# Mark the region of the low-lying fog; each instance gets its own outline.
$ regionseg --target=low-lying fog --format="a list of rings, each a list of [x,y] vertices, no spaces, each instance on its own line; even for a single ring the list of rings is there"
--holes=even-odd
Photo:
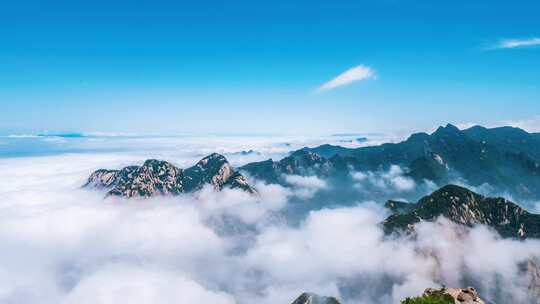
[[[427,194],[435,188],[429,181],[418,184],[404,176],[401,168],[395,167],[386,172],[357,172],[353,176],[357,182],[350,191],[358,194],[358,200],[340,205],[336,198],[325,209],[325,195],[316,195],[334,186],[314,177],[290,176],[286,178],[291,187],[268,185],[253,181],[262,195],[254,197],[238,191],[228,190],[219,193],[207,188],[195,194],[145,200],[104,199],[104,193],[80,188],[90,173],[97,168],[119,168],[126,165],[139,164],[148,157],[168,160],[181,167],[190,166],[210,151],[223,153],[236,166],[270,157],[278,160],[289,151],[303,146],[323,143],[323,139],[307,140],[253,138],[227,139],[215,137],[202,139],[132,139],[123,143],[108,139],[87,139],[75,145],[70,139],[58,138],[54,149],[48,148],[34,156],[32,148],[16,157],[0,157],[0,303],[217,303],[253,303],[288,304],[303,291],[335,296],[345,303],[398,303],[403,297],[421,294],[426,287],[472,285],[478,289],[482,297],[496,303],[526,303],[528,278],[519,274],[519,265],[531,257],[540,257],[540,242],[532,240],[522,241],[502,240],[486,227],[464,230],[444,220],[420,225],[417,240],[387,239],[378,225],[388,214],[382,207],[381,195],[398,198]],[[291,204],[300,203],[315,210],[297,215],[299,220],[289,221]],[[14,156],[17,151],[13,138],[8,141]],[[256,153],[240,153],[252,149]]]

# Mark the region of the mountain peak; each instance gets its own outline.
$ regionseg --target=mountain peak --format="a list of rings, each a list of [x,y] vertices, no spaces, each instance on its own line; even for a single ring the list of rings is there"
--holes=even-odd
[[[479,131],[485,131],[489,130],[489,129],[480,125],[475,125],[471,127],[470,127],[464,130]]]
[[[408,142],[415,141],[424,141],[428,139],[430,135],[424,132],[417,132],[419,133],[415,133],[411,134],[407,140]]]
[[[317,294],[306,292],[304,292],[297,298],[291,303],[294,304],[340,304],[340,303],[337,299],[333,297],[321,296]]]
[[[457,134],[461,134],[461,130],[454,125],[449,123],[447,125],[443,127],[443,126],[438,127],[437,130],[431,135],[444,135]]]
[[[412,232],[415,224],[421,221],[433,221],[442,216],[456,223],[470,227],[477,225],[485,225],[495,229],[502,237],[523,238],[540,236],[540,215],[530,213],[514,203],[502,198],[495,198],[485,197],[461,186],[453,185],[447,185],[420,199],[418,203],[409,205],[405,213],[396,213],[387,218],[383,224],[387,232],[399,231]],[[389,202],[387,206],[394,207]]]
[[[164,170],[176,170],[177,168],[172,164],[166,161],[159,160],[153,159],[148,159],[143,163],[142,168],[152,170],[164,172]]]
[[[306,147],[303,148],[298,150],[297,150],[293,152],[288,156],[293,157],[303,157],[312,155],[316,155],[317,154],[312,152]]]
[[[220,165],[218,164],[228,163],[227,159],[222,155],[217,153],[213,153],[209,155],[200,160],[197,164],[203,166],[203,167],[207,166]]]
[[[234,175],[235,171],[224,156],[216,153],[212,153],[198,162],[195,166],[185,169],[186,178],[184,181],[184,186],[188,192],[189,191],[200,189],[206,184],[212,185],[216,190],[220,190],[230,177]]]
[[[150,197],[158,195],[172,195],[199,190],[207,184],[211,184],[216,191],[225,188],[240,189],[253,194],[258,192],[249,185],[247,179],[232,168],[224,156],[216,153],[212,153],[201,160],[194,166],[184,170],[176,167],[169,162],[153,159],[146,160],[142,166],[131,166],[118,170],[109,170],[101,169],[92,173],[84,187],[91,187],[101,189],[110,189],[106,196],[143,197]]]
[[[457,197],[474,196],[479,197],[483,197],[483,196],[472,191],[462,186],[457,185],[453,184],[448,184],[444,186],[433,192],[430,196],[444,196],[449,195]]]

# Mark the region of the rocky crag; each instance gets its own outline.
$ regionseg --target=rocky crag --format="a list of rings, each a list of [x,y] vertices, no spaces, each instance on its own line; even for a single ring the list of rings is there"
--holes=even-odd
[[[255,195],[258,191],[249,184],[246,178],[232,167],[223,155],[214,153],[199,161],[196,165],[185,169],[178,168],[169,162],[151,159],[144,162],[143,166],[130,166],[117,170],[100,169],[92,173],[83,187],[107,190],[107,196],[136,197],[152,197],[160,195],[175,195],[192,192],[202,189],[206,185],[210,185],[217,191],[224,189],[239,189]]]

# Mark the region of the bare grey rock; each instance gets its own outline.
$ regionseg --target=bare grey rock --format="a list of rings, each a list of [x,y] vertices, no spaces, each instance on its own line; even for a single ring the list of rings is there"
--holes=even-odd
[[[451,296],[454,300],[454,304],[486,304],[478,295],[476,289],[472,287],[461,289],[463,288],[438,288],[440,289],[429,288],[425,290],[424,295],[430,295],[442,293]]]
[[[243,190],[251,194],[257,194],[256,189],[249,185],[247,179],[234,169],[222,155],[214,153],[200,160],[196,165],[186,169],[178,168],[169,162],[152,159],[145,161],[142,166],[129,166],[119,170],[111,170],[101,169],[92,173],[83,187],[89,187],[99,189],[108,189],[107,196],[140,197],[151,197],[159,195],[177,195],[181,193],[187,193],[199,190],[208,184],[218,191],[226,188]]]
[[[527,264],[527,272],[529,276],[530,280],[529,287],[529,295],[531,299],[533,304],[540,304],[540,264],[538,259],[530,259]]]

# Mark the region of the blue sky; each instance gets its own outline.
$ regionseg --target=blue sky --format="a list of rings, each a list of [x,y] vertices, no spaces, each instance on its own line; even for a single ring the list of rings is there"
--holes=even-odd
[[[449,122],[493,124],[504,120],[525,120],[540,114],[540,17],[540,1],[442,1],[404,0],[358,1],[113,1],[22,1],[3,4],[0,19],[0,133],[29,133],[45,131],[88,131],[156,133],[295,133],[376,132],[424,129]],[[373,72],[371,77],[327,90],[318,90],[321,86],[349,69],[361,65]]]

